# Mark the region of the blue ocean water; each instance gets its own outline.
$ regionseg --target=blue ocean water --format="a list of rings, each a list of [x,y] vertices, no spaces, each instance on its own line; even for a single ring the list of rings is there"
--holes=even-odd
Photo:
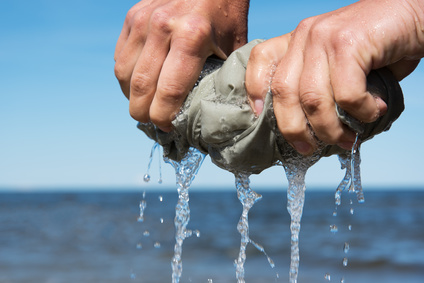
[[[174,244],[174,227],[173,222],[177,193],[165,192],[147,192],[145,198],[147,204],[144,223],[137,222],[143,192],[117,192],[9,193],[0,193],[0,282],[44,282],[48,283],[77,282],[171,282],[171,262]],[[334,191],[320,191],[309,189],[306,193],[306,199],[300,236],[300,254],[299,283],[326,282],[325,274],[329,274],[332,282],[352,282],[424,283],[424,191],[409,191],[405,189],[394,191],[365,191],[365,204],[358,204],[354,196],[347,193],[342,196],[342,205],[335,210]],[[196,191],[190,194],[191,221],[187,228],[201,232],[199,238],[195,235],[185,240],[183,248],[183,275],[180,282],[236,282],[234,262],[238,255],[240,240],[236,227],[242,208],[234,189],[226,192]],[[288,282],[288,272],[290,260],[290,220],[287,212],[285,191],[269,191],[265,189],[256,189],[264,197],[249,212],[250,238],[262,245],[275,263],[275,268],[271,268],[265,256],[250,244],[247,249],[246,272],[245,278],[247,283],[260,282]],[[330,232],[330,225],[337,225],[338,233]],[[349,251],[344,252],[345,243],[349,244]]]

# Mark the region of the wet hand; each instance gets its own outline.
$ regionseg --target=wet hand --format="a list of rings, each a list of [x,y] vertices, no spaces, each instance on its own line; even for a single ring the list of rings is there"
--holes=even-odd
[[[399,81],[413,71],[424,53],[424,36],[422,28],[424,24],[424,3],[419,1],[375,0],[364,0],[332,12],[303,20],[293,32],[264,42],[253,49],[247,68],[246,77],[246,86],[251,104],[257,115],[262,111],[264,96],[270,88],[273,95],[273,105],[279,130],[288,142],[299,152],[306,155],[311,154],[317,147],[316,138],[327,144],[336,144],[346,149],[351,148],[356,135],[338,119],[335,108],[337,104],[354,118],[364,122],[372,122],[385,113],[387,107],[383,100],[372,95],[366,90],[366,77],[370,70],[388,66]]]
[[[227,0],[210,1],[206,0],[144,0],[132,7],[128,13],[116,46],[115,55],[115,74],[119,81],[122,90],[129,100],[129,107],[130,115],[136,120],[142,122],[152,122],[164,131],[169,131],[173,128],[171,122],[180,108],[186,96],[196,81],[207,57],[213,54],[223,59],[235,49],[245,44],[247,40],[247,23],[248,1],[244,0],[231,1]]]

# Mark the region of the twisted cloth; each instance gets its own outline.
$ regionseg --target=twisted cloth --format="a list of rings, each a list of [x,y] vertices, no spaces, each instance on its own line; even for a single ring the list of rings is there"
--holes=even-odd
[[[188,96],[176,118],[173,122],[174,130],[169,133],[165,133],[150,123],[139,123],[138,127],[148,136],[164,147],[164,156],[179,162],[186,154],[190,147],[194,147],[204,153],[209,154],[213,163],[226,170],[236,173],[258,174],[265,169],[277,164],[284,164],[286,156],[296,154],[291,146],[285,142],[277,127],[272,105],[272,94],[268,92],[264,104],[264,109],[260,116],[255,116],[248,102],[246,90],[244,84],[246,68],[251,49],[262,40],[256,40],[249,43],[232,53],[225,62],[218,59],[208,59],[196,85]],[[387,103],[388,109],[387,113],[376,121],[372,123],[365,124],[350,117],[338,106],[335,110],[342,121],[357,133],[362,141],[370,139],[377,134],[388,130],[393,122],[398,118],[404,109],[403,96],[400,86],[389,70],[385,69],[371,71],[367,78],[367,88],[372,94],[380,97]],[[322,145],[314,155],[319,157],[348,153],[336,145]]]

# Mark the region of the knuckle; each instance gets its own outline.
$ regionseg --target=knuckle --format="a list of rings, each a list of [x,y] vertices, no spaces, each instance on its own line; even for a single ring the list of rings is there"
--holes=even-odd
[[[301,106],[308,115],[313,115],[318,112],[323,102],[323,97],[313,92],[303,92],[299,97]]]
[[[150,78],[146,75],[142,73],[133,74],[131,78],[130,89],[131,87],[131,95],[140,96],[147,95],[150,89]]]
[[[179,27],[178,35],[179,39],[189,41],[190,44],[187,46],[197,46],[201,45],[202,46],[207,44],[211,41],[212,29],[211,24],[202,17],[196,16],[197,17],[186,18],[182,21]]]
[[[151,16],[150,23],[152,27],[153,27],[155,31],[165,34],[169,34],[172,30],[172,20],[171,13],[169,13],[166,9],[162,8],[156,8],[158,9],[154,10]]]
[[[135,11],[130,10],[127,15],[127,20],[133,28],[140,29],[140,28],[144,28],[147,26],[149,18],[147,13],[143,10],[133,10]]]
[[[271,87],[271,92],[274,98],[283,101],[285,100],[296,93],[296,90],[288,84],[286,84],[283,80],[277,79],[279,80],[272,80]]]
[[[114,68],[114,72],[115,76],[118,80],[120,82],[124,81],[126,78],[126,74],[124,66],[121,62],[117,61],[115,64]]]
[[[187,91],[185,87],[181,84],[179,83],[175,83],[169,82],[167,83],[162,85],[158,87],[158,91],[163,99],[169,103],[178,103],[183,99],[184,99],[187,93]]]
[[[250,59],[251,59],[254,61],[260,61],[264,59],[268,61],[270,61],[274,59],[274,51],[269,48],[267,48],[267,46],[263,44],[258,44],[252,48],[250,55]]]

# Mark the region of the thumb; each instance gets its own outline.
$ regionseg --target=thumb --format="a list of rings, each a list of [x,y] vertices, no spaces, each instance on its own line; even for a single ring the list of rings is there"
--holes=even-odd
[[[249,102],[256,116],[259,116],[263,110],[265,97],[269,90],[276,67],[284,55],[287,49],[290,37],[290,33],[282,36],[270,39],[257,45],[252,49],[246,69],[245,80],[246,91],[247,91]]]

